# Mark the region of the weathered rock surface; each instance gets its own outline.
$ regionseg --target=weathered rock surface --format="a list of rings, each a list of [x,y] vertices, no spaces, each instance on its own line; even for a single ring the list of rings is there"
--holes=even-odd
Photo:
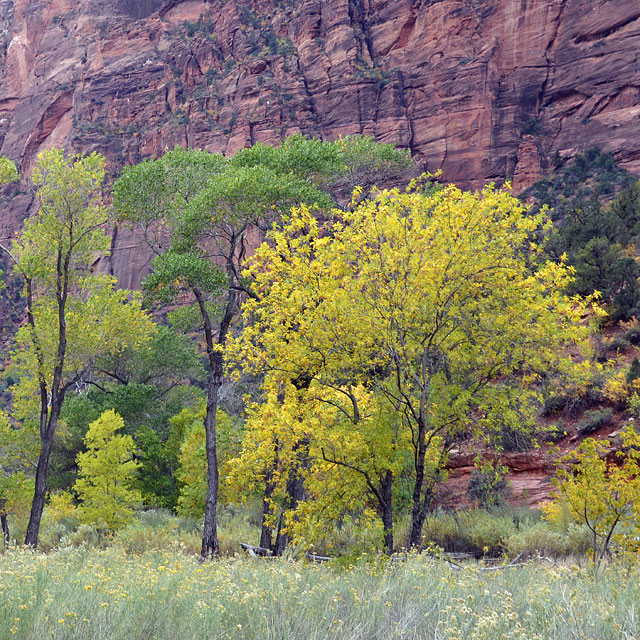
[[[56,145],[75,151],[99,150],[108,156],[112,171],[178,144],[231,153],[256,141],[275,142],[297,130],[327,138],[350,133],[366,133],[408,148],[428,170],[442,169],[444,179],[470,186],[511,177],[517,190],[527,187],[546,169],[555,153],[567,156],[595,145],[614,153],[623,167],[640,174],[640,4],[626,0],[461,0],[299,0],[79,0],[0,0],[0,153],[18,161],[27,173],[40,149]],[[135,284],[145,266],[125,233],[114,239],[113,269],[125,285]],[[2,236],[15,228],[30,200],[25,196],[16,201],[0,223]]]

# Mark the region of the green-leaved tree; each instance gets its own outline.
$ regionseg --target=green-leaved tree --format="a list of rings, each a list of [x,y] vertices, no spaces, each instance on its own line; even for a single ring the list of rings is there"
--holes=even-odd
[[[125,347],[145,344],[154,328],[138,297],[124,290],[116,290],[114,277],[94,273],[93,266],[98,258],[109,253],[108,212],[101,199],[101,188],[104,177],[105,158],[97,154],[67,158],[59,148],[40,153],[32,175],[38,203],[37,212],[25,222],[22,230],[10,246],[1,244],[0,248],[12,261],[15,274],[22,278],[27,320],[17,333],[13,359],[13,369],[19,381],[13,388],[12,422],[27,433],[36,432],[38,444],[34,494],[25,541],[27,545],[36,547],[45,499],[49,459],[65,395],[83,383],[100,357],[121,352]]]
[[[201,554],[203,558],[218,555],[217,510],[219,478],[216,442],[216,417],[224,375],[223,349],[247,288],[241,277],[241,270],[248,252],[269,222],[301,202],[327,209],[334,202],[329,193],[339,178],[357,170],[371,179],[383,167],[404,168],[408,163],[408,155],[388,145],[378,145],[371,139],[350,138],[329,143],[294,135],[275,148],[260,144],[241,151],[229,159],[217,154],[177,148],[155,161],[148,161],[126,169],[114,186],[114,205],[121,217],[135,225],[156,254],[152,272],[143,284],[147,294],[164,304],[189,301],[174,316],[174,321],[187,329],[197,329],[205,345],[208,368],[207,401],[204,419],[207,462],[207,492]]]

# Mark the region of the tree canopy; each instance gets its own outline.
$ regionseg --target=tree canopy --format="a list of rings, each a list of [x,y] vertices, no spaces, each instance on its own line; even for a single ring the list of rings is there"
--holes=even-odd
[[[121,218],[139,228],[155,255],[152,272],[143,283],[147,295],[161,304],[183,303],[171,318],[176,325],[199,332],[206,350],[208,367],[207,402],[204,418],[206,441],[208,483],[202,551],[202,557],[218,555],[216,507],[219,481],[216,442],[216,420],[220,391],[224,381],[224,362],[222,348],[227,340],[232,323],[239,311],[243,294],[249,293],[240,273],[250,245],[269,223],[299,203],[328,210],[334,203],[329,188],[337,179],[355,171],[371,177],[385,167],[404,168],[410,163],[407,153],[396,150],[390,145],[381,145],[370,139],[351,138],[332,142],[322,142],[297,134],[288,138],[278,147],[257,144],[228,159],[218,154],[176,148],[155,161],[148,161],[126,169],[114,186],[114,206]]]
[[[247,460],[262,455],[262,464],[248,463],[242,467],[262,483],[274,482],[273,463],[296,461],[294,474],[305,474],[308,499],[299,499],[291,522],[310,522],[336,512],[337,502],[346,510],[352,499],[353,482],[360,483],[383,520],[388,550],[393,548],[392,500],[394,478],[408,472],[413,482],[411,545],[419,545],[422,525],[431,500],[433,486],[448,450],[473,434],[489,440],[501,428],[525,429],[532,424],[538,382],[552,370],[572,379],[588,375],[588,360],[574,361],[566,355],[568,348],[587,350],[591,328],[583,319],[591,311],[587,301],[561,293],[572,279],[572,270],[564,264],[545,263],[534,240],[535,232],[548,223],[543,213],[531,216],[507,191],[488,187],[477,193],[468,193],[451,186],[440,189],[421,182],[407,192],[385,191],[345,211],[335,209],[325,224],[306,206],[299,207],[270,233],[268,241],[257,250],[244,277],[251,279],[254,296],[244,304],[245,330],[230,344],[229,355],[245,370],[266,375],[266,404],[256,411],[270,413],[255,420],[254,435],[242,455]],[[291,474],[278,472],[279,477],[291,482]]]
[[[100,357],[120,353],[128,346],[137,347],[145,343],[153,331],[154,325],[142,308],[140,297],[125,290],[116,290],[114,277],[94,273],[94,262],[109,251],[110,238],[107,232],[108,212],[101,199],[105,160],[98,154],[66,158],[62,150],[54,149],[40,153],[32,176],[39,209],[25,224],[11,245],[0,247],[10,258],[15,272],[23,281],[27,320],[17,333],[11,368],[19,381],[13,388],[13,427],[38,433],[38,448],[34,498],[26,538],[26,544],[36,546],[45,496],[49,458],[65,396],[70,390],[81,386]]]

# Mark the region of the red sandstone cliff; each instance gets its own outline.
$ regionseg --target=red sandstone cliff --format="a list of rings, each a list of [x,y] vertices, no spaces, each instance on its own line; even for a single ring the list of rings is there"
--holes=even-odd
[[[518,191],[540,176],[556,152],[566,156],[594,145],[613,152],[623,167],[640,174],[640,2],[625,0],[267,0],[0,0],[0,153],[20,162],[27,172],[39,150],[54,145],[77,151],[98,150],[108,155],[114,173],[122,163],[134,162],[178,144],[230,152],[257,141],[274,142],[297,130],[328,138],[361,131],[408,148],[429,170],[442,169],[444,179],[474,186],[487,181],[512,178]],[[114,239],[113,268],[124,285],[134,285],[146,260],[124,234]],[[0,223],[0,237],[16,228],[30,201],[25,195],[16,199]]]

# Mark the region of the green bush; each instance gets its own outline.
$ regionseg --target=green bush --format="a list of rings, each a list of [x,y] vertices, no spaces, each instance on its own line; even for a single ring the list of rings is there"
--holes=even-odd
[[[589,531],[586,527],[571,523],[565,531],[544,522],[538,522],[530,526],[522,528],[509,536],[505,543],[506,554],[510,557],[515,557],[519,555],[525,558],[537,556],[563,557],[572,556],[584,556],[589,549],[591,544]]]
[[[576,429],[580,435],[585,436],[592,434],[601,428],[610,424],[613,413],[613,409],[607,408],[606,409],[598,410],[586,411],[582,420],[576,424]]]

